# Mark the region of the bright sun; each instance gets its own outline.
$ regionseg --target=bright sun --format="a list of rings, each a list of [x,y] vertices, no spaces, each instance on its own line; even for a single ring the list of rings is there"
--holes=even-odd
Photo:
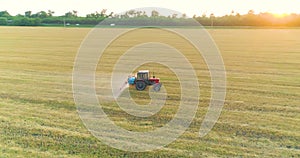
[[[273,13],[273,16],[277,18],[283,18],[289,15],[285,13]]]

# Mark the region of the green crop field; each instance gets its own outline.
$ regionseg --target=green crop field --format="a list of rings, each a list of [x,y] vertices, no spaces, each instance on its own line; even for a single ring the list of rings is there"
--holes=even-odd
[[[0,157],[160,157],[300,157],[300,29],[209,29],[208,31],[218,46],[223,58],[227,74],[227,93],[224,107],[219,119],[210,133],[202,138],[198,137],[199,128],[207,110],[210,96],[210,77],[202,58],[191,53],[186,55],[195,68],[200,84],[201,95],[199,107],[195,118],[187,131],[175,141],[162,149],[149,152],[127,152],[109,147],[93,136],[85,127],[80,119],[73,99],[72,84],[72,73],[76,54],[82,41],[91,29],[85,28],[30,27],[0,27]],[[172,119],[177,109],[179,91],[178,84],[175,74],[162,64],[155,67],[156,74],[171,93],[166,105],[158,114],[148,118],[137,118],[125,113],[115,104],[105,104],[103,109],[116,124],[126,129],[136,131],[149,131],[162,126]],[[119,42],[120,48],[112,44],[107,53],[101,59],[106,67],[97,67],[97,81],[101,80],[101,74],[107,74],[111,73],[110,65],[116,60],[114,52],[118,52],[134,43],[134,40],[124,40]],[[137,103],[149,103],[149,96],[144,92],[140,93],[131,88],[130,93]],[[151,29],[146,29],[145,33],[151,34],[157,30]],[[147,69],[151,64],[146,64],[139,68]],[[193,50],[182,45],[182,50]]]

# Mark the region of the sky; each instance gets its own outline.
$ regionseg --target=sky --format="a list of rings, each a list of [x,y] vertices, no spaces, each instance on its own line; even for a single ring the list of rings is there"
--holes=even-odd
[[[56,16],[64,15],[64,13],[74,10],[78,11],[78,15],[83,16],[87,14],[92,13],[106,8],[108,12],[120,13],[132,9],[144,7],[157,7],[166,8],[180,12],[186,14],[191,17],[194,15],[200,15],[204,14],[209,15],[213,13],[218,16],[230,14],[232,10],[236,13],[245,14],[250,10],[254,10],[256,14],[257,13],[264,12],[269,12],[277,14],[290,13],[296,13],[300,14],[300,0],[187,0],[183,1],[169,0],[0,0],[0,11],[7,10],[11,15],[22,14],[26,11],[31,11],[34,13],[41,11],[53,10]]]

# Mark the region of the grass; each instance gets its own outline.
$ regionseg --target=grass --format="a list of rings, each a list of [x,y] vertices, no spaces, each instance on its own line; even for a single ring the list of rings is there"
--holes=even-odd
[[[198,138],[198,131],[207,109],[210,95],[209,74],[201,58],[192,55],[186,54],[196,69],[197,75],[201,83],[200,87],[203,95],[200,100],[200,105],[196,115],[190,127],[183,135],[163,149],[150,152],[137,153],[121,151],[108,146],[92,136],[82,123],[76,111],[72,93],[72,72],[74,59],[81,42],[90,30],[90,28],[0,27],[0,153],[0,157],[206,157],[300,157],[300,151],[300,109],[299,105],[300,101],[300,46],[300,29],[210,29],[209,31],[219,47],[222,54],[227,72],[227,94],[225,104],[221,116],[211,132],[203,138]],[[164,125],[176,112],[177,108],[174,103],[179,93],[175,91],[169,95],[173,97],[159,113],[149,118],[142,119],[131,116],[124,112],[115,104],[105,104],[104,109],[115,123],[127,129],[138,131],[147,131]],[[178,85],[174,74],[167,68],[161,65],[156,67],[156,75],[172,89]],[[113,45],[102,59],[108,66],[104,69],[97,69],[99,74],[110,74],[109,64],[119,55],[108,53],[123,50]],[[138,94],[135,90],[130,90],[136,101],[147,102],[148,98],[146,93]],[[123,44],[127,47],[135,41],[125,39]],[[190,51],[193,48],[181,48]],[[148,68],[148,64],[141,68]]]

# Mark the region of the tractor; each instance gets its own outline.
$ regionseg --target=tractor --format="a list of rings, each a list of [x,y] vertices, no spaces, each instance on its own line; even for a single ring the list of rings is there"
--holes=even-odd
[[[131,85],[135,85],[136,90],[141,91],[145,90],[147,86],[152,85],[153,85],[153,90],[155,91],[159,91],[161,87],[162,83],[161,85],[159,78],[155,78],[154,74],[152,78],[150,78],[150,75],[149,70],[140,70],[140,72],[139,70],[135,76],[129,76],[128,79],[128,84]]]

